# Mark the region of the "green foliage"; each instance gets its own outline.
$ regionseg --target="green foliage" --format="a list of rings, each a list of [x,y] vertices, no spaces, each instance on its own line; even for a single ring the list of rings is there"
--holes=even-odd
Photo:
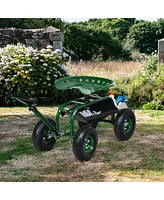
[[[94,18],[96,19],[91,19],[87,22],[89,23],[85,23],[85,27],[86,25],[95,30],[101,30],[110,33],[111,37],[116,39],[120,42],[122,42],[126,37],[127,33],[129,33],[129,28],[134,24],[135,20],[135,18],[110,18],[98,19]]]
[[[129,53],[123,50],[122,46],[118,41],[117,39],[112,38],[110,33],[108,31],[104,31],[100,29],[95,29],[88,26],[89,27],[82,25],[84,24],[67,24],[64,29],[63,32],[63,45],[65,49],[71,56],[73,60],[78,60],[82,59],[87,60],[92,60],[103,61],[109,59],[113,60],[114,59],[118,59],[122,60],[130,58],[129,57]]]
[[[54,27],[62,29],[64,22],[59,18],[0,18],[0,28],[8,28],[12,27],[26,29],[30,29],[45,28],[49,26],[54,26]]]
[[[164,106],[159,104],[153,100],[153,101],[147,103],[143,105],[143,109],[148,110],[164,110]]]
[[[157,40],[158,40],[157,32],[157,28],[156,23],[145,21],[140,21],[132,26],[131,26],[129,34],[127,36],[127,40],[131,43],[134,48],[139,50],[142,53],[150,54],[151,53],[155,50],[157,50],[157,46],[158,44]]]
[[[127,34],[129,31],[129,29],[131,26],[130,22],[122,18],[116,18],[112,19],[112,20],[108,18],[109,19],[104,19],[102,25],[102,29],[105,29],[109,31],[112,37],[117,39],[117,40],[121,42],[122,42],[124,38],[125,39]]]
[[[131,79],[125,80],[120,80],[117,84],[116,90],[119,94],[121,92],[120,87],[123,91],[124,95],[128,97],[129,101],[129,105],[135,107],[141,107],[145,109],[149,109],[162,110],[164,109],[164,84],[163,86],[164,80],[164,65],[157,65],[157,54],[153,53],[149,56],[145,56],[142,64],[142,68],[138,69],[138,73],[137,76],[136,76]]]
[[[11,95],[19,93],[21,94],[30,93],[34,94],[36,98],[44,97],[51,98],[53,102],[54,100],[57,101],[59,100],[58,96],[58,92],[56,88],[54,83],[56,79],[67,76],[68,75],[67,71],[64,66],[68,60],[68,55],[64,53],[57,51],[51,51],[52,46],[47,46],[47,49],[37,50],[30,47],[26,47],[21,44],[15,45],[17,46],[12,45],[8,45],[4,48],[0,49],[0,80],[1,90],[0,88],[1,103],[8,105],[12,104],[12,100]]]
[[[153,22],[140,20],[132,25],[129,30],[129,32],[127,35],[126,41],[125,43],[126,49],[128,49],[132,51],[136,50],[140,52],[141,53],[150,54],[158,49],[158,40],[162,38],[163,38],[164,32],[164,19],[158,19],[158,21],[157,22]]]

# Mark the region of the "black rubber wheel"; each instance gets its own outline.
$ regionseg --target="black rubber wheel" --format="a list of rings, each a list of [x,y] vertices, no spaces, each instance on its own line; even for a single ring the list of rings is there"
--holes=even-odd
[[[130,139],[134,132],[135,127],[136,123],[136,119],[134,114],[132,110],[130,109],[124,109],[120,111],[121,112],[117,114],[114,124],[114,130],[115,136],[116,136],[118,140],[123,141]]]
[[[50,151],[53,147],[56,142],[56,139],[50,135],[52,134],[52,133],[44,123],[43,123],[40,119],[36,125],[35,125],[32,136],[33,144],[36,149],[40,151]],[[56,124],[54,120],[50,118],[47,119],[50,121],[55,127],[56,125]]]
[[[96,121],[89,122],[89,124],[85,123],[86,122],[77,121],[78,125],[79,129],[80,128],[86,125],[89,125],[95,129],[97,128],[98,124],[98,122]]]
[[[76,158],[81,161],[88,161],[93,157],[97,147],[98,139],[97,133],[95,129],[92,127],[88,125],[84,125],[86,126],[81,127],[76,133],[74,137],[73,144],[73,152]]]

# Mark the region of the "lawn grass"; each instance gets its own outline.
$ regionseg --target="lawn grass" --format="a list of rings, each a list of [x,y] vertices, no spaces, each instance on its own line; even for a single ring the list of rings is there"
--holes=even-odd
[[[113,126],[105,123],[99,123],[97,128],[98,138],[99,141],[95,155],[90,162],[79,162],[74,156],[72,150],[72,145],[68,136],[61,137],[51,151],[47,152],[40,152],[34,149],[31,137],[33,129],[38,120],[27,108],[22,107],[0,108],[0,181],[22,181],[20,182],[52,181],[59,182],[78,181],[111,182],[144,181],[148,182],[153,181],[164,181],[164,133],[164,111],[134,110],[137,120],[135,132],[130,140],[122,142],[117,140],[114,135]],[[57,108],[58,107],[38,107],[38,110],[45,115],[54,118]],[[69,119],[64,117],[62,120],[62,125],[63,129],[67,128],[69,124]]]

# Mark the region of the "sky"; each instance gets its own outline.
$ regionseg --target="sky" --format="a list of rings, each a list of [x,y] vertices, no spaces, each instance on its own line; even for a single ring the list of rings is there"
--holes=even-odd
[[[31,18],[35,17],[36,18],[57,18],[70,19],[70,18],[79,20],[79,18],[83,19],[88,18],[109,18],[113,17],[118,18],[141,18],[146,19],[151,18],[149,19],[164,18],[163,9],[164,5],[164,1],[158,0],[153,1],[147,0],[138,0],[133,2],[130,0],[119,0],[115,1],[103,0],[99,1],[91,0],[84,0],[80,1],[74,0],[61,0],[63,1],[55,0],[54,1],[50,0],[43,1],[37,0],[29,0],[24,4],[19,0],[6,0],[1,2],[1,8],[0,17],[17,18],[27,18],[25,17]]]

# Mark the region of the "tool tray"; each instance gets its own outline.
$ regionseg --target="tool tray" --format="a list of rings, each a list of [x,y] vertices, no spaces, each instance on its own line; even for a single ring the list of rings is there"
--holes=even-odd
[[[118,113],[119,111],[115,105],[114,106],[113,100],[109,97],[105,97],[107,98],[103,99],[99,102],[94,102],[94,104],[89,106],[86,106],[86,108],[82,108],[77,114],[76,113],[75,120],[79,121],[88,122],[96,120],[96,121],[100,121],[110,115],[115,114],[113,113]],[[84,110],[87,109],[92,113],[97,113],[102,112],[99,114],[94,114],[90,116],[86,116],[86,117],[81,114],[82,111]]]

